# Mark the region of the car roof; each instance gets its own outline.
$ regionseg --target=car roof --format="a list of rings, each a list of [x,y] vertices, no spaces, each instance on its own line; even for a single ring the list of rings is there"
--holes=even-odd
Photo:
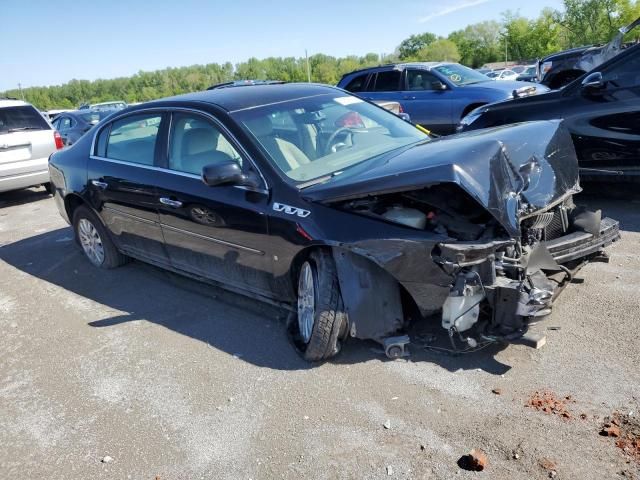
[[[144,103],[140,108],[147,108],[161,102],[202,102],[216,105],[230,112],[252,108],[299,99],[322,95],[330,94],[343,96],[348,94],[338,88],[326,85],[307,83],[287,83],[283,84],[254,85],[238,88],[224,88],[195,92],[161,99]]]
[[[25,106],[30,104],[24,101],[11,98],[0,98],[0,108],[5,107]]]
[[[347,73],[342,76],[343,79],[348,76],[358,73],[362,73],[372,71],[379,69],[390,68],[397,68],[402,69],[411,67],[431,69],[437,66],[447,64],[454,63],[456,62],[406,62],[404,63],[397,63],[383,64],[381,65],[368,67],[352,71]]]

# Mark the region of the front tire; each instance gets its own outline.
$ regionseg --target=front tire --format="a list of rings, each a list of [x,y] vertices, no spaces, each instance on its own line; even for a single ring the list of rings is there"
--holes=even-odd
[[[320,361],[325,360],[337,354],[340,349],[340,340],[346,328],[347,320],[340,291],[334,259],[327,251],[316,251],[311,254],[301,267],[298,279],[298,310],[296,343],[304,358],[308,361]]]
[[[83,250],[88,260],[96,267],[107,269],[115,268],[122,265],[127,262],[127,257],[118,251],[111,239],[106,229],[98,218],[91,210],[84,206],[79,206],[74,213],[73,218],[74,231],[76,240]]]

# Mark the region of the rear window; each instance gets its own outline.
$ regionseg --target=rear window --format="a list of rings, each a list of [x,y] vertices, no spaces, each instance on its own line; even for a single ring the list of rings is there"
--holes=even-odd
[[[351,80],[344,89],[350,92],[360,92],[364,90],[368,74],[363,74],[365,75],[360,75]]]
[[[49,130],[51,128],[45,119],[39,114],[35,108],[29,105],[0,108],[0,134],[13,133],[11,132],[34,130]]]
[[[101,120],[108,116],[114,112],[108,111],[95,111],[97,112],[82,113],[78,115],[86,122],[90,124],[97,124]]]

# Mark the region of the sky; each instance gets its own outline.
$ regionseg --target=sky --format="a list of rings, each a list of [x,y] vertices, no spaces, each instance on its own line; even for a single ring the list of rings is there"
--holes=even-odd
[[[101,1],[61,0],[2,0],[0,11],[0,91],[21,87],[63,84],[72,79],[112,78],[157,69],[207,63],[241,62],[251,57],[286,56],[303,57],[307,48],[309,54],[322,53],[335,56],[392,53],[397,45],[411,34],[428,31],[444,36],[469,24],[487,20],[500,20],[503,12],[510,10],[527,17],[536,17],[544,7],[561,8],[562,0],[350,0],[223,0],[105,0]]]

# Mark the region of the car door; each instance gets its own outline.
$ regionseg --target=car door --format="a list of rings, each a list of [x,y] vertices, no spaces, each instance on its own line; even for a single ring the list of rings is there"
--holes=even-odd
[[[163,121],[163,113],[159,111],[144,111],[129,114],[118,118],[101,128],[95,137],[93,150],[88,163],[88,195],[94,209],[98,212],[119,248],[129,255],[165,265],[169,262],[159,221],[158,210],[159,203],[156,185],[162,173],[156,166],[156,160],[160,151],[162,139],[161,128],[166,128]]]
[[[357,95],[372,101],[400,101],[401,97],[401,90],[402,70],[391,67],[372,73],[369,81],[365,88],[367,89],[362,91]]]
[[[404,87],[401,93],[403,109],[410,117],[412,122],[423,126],[440,134],[452,133],[455,127],[452,118],[452,109],[453,103],[451,97],[452,90],[447,86],[436,76],[427,70],[421,69],[407,68],[404,80]]]
[[[587,168],[621,171],[627,174],[640,175],[640,50],[636,49],[634,54],[625,56],[618,61],[606,67],[601,71],[604,84],[602,88],[583,87],[576,92],[582,97],[583,108],[569,121],[581,166]]]
[[[157,181],[160,219],[168,254],[173,267],[203,277],[218,281],[230,286],[268,295],[270,291],[271,265],[267,227],[268,195],[267,190],[227,185],[211,187],[202,182],[202,170],[204,166],[226,161],[234,161],[240,164],[243,170],[256,170],[247,155],[231,137],[221,122],[206,114],[192,111],[173,111],[171,118],[171,126],[166,156],[166,169]]]

